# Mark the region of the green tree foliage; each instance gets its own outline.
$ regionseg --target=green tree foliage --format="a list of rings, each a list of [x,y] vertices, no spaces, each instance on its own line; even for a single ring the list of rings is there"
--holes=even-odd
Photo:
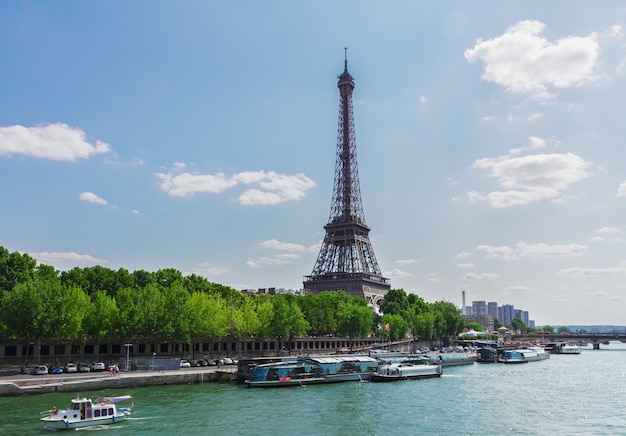
[[[519,318],[515,318],[511,321],[510,325],[510,328],[515,331],[526,332],[527,332],[531,329]]]
[[[309,326],[302,313],[293,295],[288,294],[282,295],[274,295],[271,300],[273,307],[273,314],[272,323],[274,336],[283,340],[290,340],[292,337],[306,334]]]
[[[218,295],[211,295],[200,291],[196,291],[190,296],[185,305],[185,312],[188,320],[187,325],[187,337],[191,339],[203,337],[216,338],[225,336],[229,330],[229,315],[225,300]]]
[[[338,330],[339,334],[350,338],[363,337],[368,336],[371,331],[371,327],[373,322],[373,318],[374,314],[371,308],[366,305],[353,302],[345,302],[340,305],[338,311],[338,319],[339,317]]]
[[[183,276],[177,269],[167,268],[152,272],[141,270],[130,273],[125,269],[114,270],[100,266],[77,268],[62,272],[20,253],[10,253],[0,246],[0,336],[27,340],[60,338],[75,340],[128,340],[137,337],[193,342],[197,338],[218,338],[229,335],[244,339],[254,336],[286,340],[303,335],[343,335],[351,338],[370,335],[374,320],[390,325],[392,339],[406,338],[408,334],[429,340],[461,331],[464,325],[459,309],[447,302],[428,303],[418,296],[399,289],[391,289],[380,304],[385,316],[376,315],[363,298],[350,296],[345,291],[331,291],[298,297],[291,295],[247,296],[230,287],[210,282],[206,278],[196,275]]]
[[[438,321],[436,319],[436,324],[438,336],[455,336],[462,331],[465,325],[465,321],[461,314],[460,309],[452,303],[441,300],[433,303],[431,305],[432,310],[441,315],[442,320]]]
[[[339,333],[339,318],[338,309],[342,304],[346,304],[351,301],[365,304],[365,300],[361,298],[350,297],[345,291],[326,291],[317,295],[309,294],[298,298],[297,301],[305,318],[309,324],[309,334],[316,336],[333,335]]]
[[[390,314],[392,315],[385,314],[383,317],[383,321],[385,328],[385,334],[390,341],[395,341],[406,338],[408,330],[408,325],[404,318],[400,315],[396,314]]]
[[[120,336],[120,332],[118,326],[118,321],[120,318],[115,298],[110,296],[103,290],[98,290],[92,296],[92,303],[83,321],[83,329],[84,335],[88,338],[94,338],[100,341],[104,340],[119,339],[126,339]]]
[[[270,298],[271,297],[264,296],[256,300],[255,301],[256,308],[256,313],[259,321],[258,334],[262,337],[268,338],[274,336],[274,330],[273,326],[274,316],[274,307]]]
[[[35,278],[35,269],[37,264],[36,260],[31,257],[27,254],[21,254],[18,252],[10,252],[3,247],[0,247],[0,298],[4,291],[10,291],[16,284],[29,282]]]
[[[477,332],[481,332],[484,330],[481,324],[477,322],[471,322],[468,324],[468,328]]]
[[[430,341],[437,339],[437,332],[435,326],[435,321],[436,317],[434,312],[425,311],[417,316],[416,332],[414,332],[420,339]]]
[[[384,298],[380,303],[380,307],[381,311],[385,314],[392,315],[402,315],[409,306],[407,295],[404,290],[400,289],[392,289],[387,292]]]
[[[44,320],[46,314],[45,309],[46,308],[45,297],[42,293],[38,285],[34,280],[30,280],[23,283],[16,284],[11,290],[6,290],[1,300],[2,316],[7,327],[7,333],[9,337],[17,339],[31,340],[35,338],[46,338],[46,330]]]

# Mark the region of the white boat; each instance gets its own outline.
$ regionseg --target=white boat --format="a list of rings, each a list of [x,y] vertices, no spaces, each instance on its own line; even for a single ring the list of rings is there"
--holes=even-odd
[[[95,402],[88,398],[82,398],[78,397],[71,400],[70,406],[66,409],[57,410],[56,407],[50,410],[42,412],[40,420],[45,423],[45,429],[70,429],[110,424],[116,423],[126,419],[130,415],[132,406],[128,407],[117,407],[116,403],[123,401],[133,399],[128,395],[115,397],[99,398]]]
[[[579,345],[568,343],[563,343],[556,345],[553,349],[553,353],[558,354],[581,354],[582,349]]]
[[[381,365],[376,373],[372,374],[370,380],[373,382],[387,382],[392,381],[414,379],[436,377],[440,377],[442,373],[442,365],[430,362],[427,363],[423,362],[412,362],[407,361],[400,363],[396,363]]]
[[[542,360],[547,359],[551,356],[543,348],[539,347],[529,347],[527,348],[522,348],[510,350],[506,350],[502,353],[498,359],[498,362],[505,363],[524,363],[528,362]]]

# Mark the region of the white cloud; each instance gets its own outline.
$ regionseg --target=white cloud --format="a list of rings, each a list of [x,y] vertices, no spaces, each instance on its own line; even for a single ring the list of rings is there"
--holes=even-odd
[[[294,253],[284,253],[275,255],[274,257],[260,257],[256,259],[249,259],[246,263],[247,267],[257,268],[261,266],[276,266],[288,264],[300,258],[300,256]]]
[[[424,104],[428,103],[428,98],[424,96],[422,96],[419,98],[419,102],[422,104]]]
[[[72,262],[84,264],[95,264],[108,263],[108,261],[104,259],[95,258],[89,255],[72,252],[40,252],[38,253],[30,253],[31,256],[39,261],[39,262],[47,264],[53,264],[61,262]]]
[[[155,174],[160,181],[160,188],[169,195],[181,197],[191,196],[199,192],[220,193],[241,184],[250,185],[254,184],[258,187],[246,191],[237,198],[241,205],[273,205],[288,201],[298,200],[305,196],[307,191],[315,186],[315,182],[310,179],[303,174],[287,175],[274,172],[256,171],[246,171],[228,177],[223,173],[218,173],[214,175],[206,174],[196,174],[188,172],[176,173],[185,168],[185,164],[178,162],[174,164],[174,170]]]
[[[201,275],[205,277],[219,276],[227,274],[231,271],[225,267],[217,267],[207,262],[203,262],[198,265],[198,267],[190,271],[195,274]]]
[[[567,268],[557,271],[557,275],[565,276],[580,277],[614,276],[621,276],[626,275],[626,262],[623,262],[617,266],[601,268],[587,268],[577,267]]]
[[[252,189],[239,196],[239,200],[242,205],[273,205],[287,201],[298,200],[305,196],[307,191],[314,187],[315,183],[303,174],[290,175],[278,174],[274,172],[267,172],[261,171],[250,181],[244,181],[245,184],[258,183],[263,190],[256,189]],[[239,179],[245,173],[241,173],[235,176],[235,179]]]
[[[508,246],[496,246],[484,245],[480,245],[476,247],[477,251],[485,252],[484,256],[485,258],[501,260],[516,260],[517,256],[512,248]]]
[[[471,269],[475,267],[475,264],[471,263],[461,263],[457,264],[458,267],[464,269]]]
[[[170,173],[157,173],[155,176],[161,180],[160,186],[162,190],[173,196],[184,197],[200,192],[220,193],[237,185],[236,181],[227,178],[222,172],[215,175],[202,175],[187,173],[176,174]]]
[[[467,197],[470,202],[481,200],[486,200],[495,208],[501,208],[526,204],[544,199],[556,197],[572,184],[590,176],[588,169],[591,164],[573,153],[559,154],[554,153],[550,154],[540,154],[515,157],[508,155],[492,158],[485,158],[474,161],[472,168],[486,169],[490,171],[490,175],[504,190],[491,192],[486,197],[474,191],[468,192]]]
[[[385,273],[385,276],[391,278],[398,278],[415,277],[412,273],[401,270],[401,269],[396,268],[392,270]]]
[[[500,275],[492,273],[477,273],[472,272],[468,273],[464,276],[465,280],[493,280],[501,277],[500,276]]]
[[[478,39],[474,47],[466,50],[463,55],[470,62],[482,61],[484,65],[481,79],[503,86],[506,90],[516,93],[529,93],[539,97],[550,97],[549,89],[576,86],[594,78],[594,73],[600,50],[596,34],[592,33],[585,37],[569,36],[552,43],[540,35],[546,27],[543,22],[526,20],[509,27],[503,35],[485,41]]]
[[[472,256],[472,253],[465,251],[463,251],[455,256],[455,258],[460,259],[465,259]]]
[[[596,230],[595,232],[601,234],[611,234],[618,233],[622,232],[622,229],[618,227],[610,227],[606,226]]]
[[[403,259],[401,260],[396,260],[395,263],[397,266],[401,267],[410,265],[418,263],[418,261],[414,259]]]
[[[93,145],[85,141],[85,132],[78,128],[72,128],[65,124],[55,123],[42,126],[30,127],[30,128],[19,125],[0,127],[0,157],[5,156],[22,155],[30,157],[60,161],[74,161],[88,158],[96,154],[106,153],[110,151],[109,145],[100,141]]]
[[[79,195],[80,200],[96,204],[105,205],[107,204],[107,201],[103,199],[97,195],[91,192],[84,192]]]
[[[617,198],[626,196],[626,180],[619,185],[616,196]]]
[[[275,239],[271,239],[263,242],[260,245],[265,248],[268,248],[276,250],[292,252],[302,252],[308,250],[305,246],[298,244],[281,242]]]
[[[505,245],[501,246],[479,245],[475,249],[484,253],[485,258],[497,260],[518,260],[521,258],[543,258],[556,259],[579,256],[585,254],[588,250],[587,246],[578,244],[556,245],[549,245],[544,243],[528,244],[520,240],[514,248]]]
[[[584,254],[589,250],[586,246],[577,244],[559,245],[549,245],[544,243],[532,244],[527,244],[524,242],[518,242],[516,247],[520,257],[537,258],[546,258],[555,259],[580,256]]]
[[[426,280],[427,282],[436,283],[440,283],[444,281],[438,274],[432,273],[430,274],[429,274]]]

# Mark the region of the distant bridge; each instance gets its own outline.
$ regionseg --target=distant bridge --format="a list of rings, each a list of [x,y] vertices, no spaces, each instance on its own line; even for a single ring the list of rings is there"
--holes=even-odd
[[[593,344],[593,349],[600,349],[600,344],[611,341],[618,341],[626,343],[626,332],[622,333],[585,333],[581,334],[571,333],[563,333],[547,334],[541,333],[529,334],[511,335],[511,340],[520,342],[527,341],[538,341],[542,343],[547,343],[571,341],[576,342],[585,342]]]

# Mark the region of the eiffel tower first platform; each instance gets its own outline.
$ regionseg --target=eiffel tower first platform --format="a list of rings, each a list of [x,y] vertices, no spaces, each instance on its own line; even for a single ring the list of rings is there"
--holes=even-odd
[[[347,70],[347,55],[344,61],[344,71],[339,77],[338,85],[340,96],[336,162],[333,193],[329,222],[325,227],[326,234],[311,275],[303,277],[304,293],[318,294],[323,291],[344,290],[350,295],[364,297],[372,304],[377,304],[390,288],[390,281],[381,274],[369,236],[370,229],[365,222],[361,197],[357,161],[353,106],[354,79]]]

